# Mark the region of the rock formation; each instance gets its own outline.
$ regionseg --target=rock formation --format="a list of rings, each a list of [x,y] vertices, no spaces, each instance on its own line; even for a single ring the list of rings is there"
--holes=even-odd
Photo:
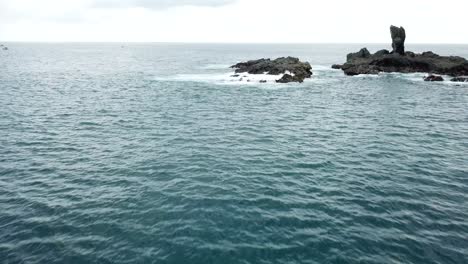
[[[403,28],[398,28],[391,26],[393,52],[382,50],[372,54],[365,48],[356,53],[352,53],[348,54],[346,63],[342,65],[333,65],[332,68],[337,69],[342,69],[346,75],[373,74],[377,74],[381,72],[395,72],[408,73],[421,72],[444,75],[457,76],[468,76],[468,61],[462,57],[452,56],[440,56],[430,51],[420,54],[416,54],[412,52],[405,52],[404,43],[406,34]]]
[[[431,82],[435,82],[444,81],[443,77],[438,75],[434,75],[433,74],[426,76],[424,79],[424,81]]]
[[[392,25],[390,28],[391,33],[393,53],[398,53],[396,54],[404,55],[405,54],[405,50],[404,43],[406,39],[406,33],[404,28],[402,27],[399,28]]]
[[[236,64],[230,67],[235,69],[235,74],[243,73],[256,74],[283,75],[277,82],[281,83],[298,82],[303,82],[305,78],[310,78],[312,75],[312,69],[311,65],[307,62],[301,62],[298,58],[290,57],[283,57],[274,60],[266,59],[253,60]]]

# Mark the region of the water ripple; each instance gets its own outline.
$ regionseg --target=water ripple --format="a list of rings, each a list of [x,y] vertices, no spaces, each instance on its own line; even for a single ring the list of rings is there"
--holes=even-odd
[[[0,146],[0,258],[2,263],[343,263],[468,263],[468,231],[468,134],[468,87],[443,84],[430,84],[414,80],[415,76],[392,74],[373,77],[345,78],[339,71],[317,66],[314,79],[304,84],[266,87],[225,84],[200,78],[183,79],[172,77],[225,72],[224,66],[245,59],[245,54],[275,58],[286,52],[311,61],[315,65],[328,65],[342,61],[342,47],[288,46],[245,47],[239,46],[198,46],[136,45],[122,50],[119,45],[55,44],[11,44],[17,57],[1,57],[0,66]]]

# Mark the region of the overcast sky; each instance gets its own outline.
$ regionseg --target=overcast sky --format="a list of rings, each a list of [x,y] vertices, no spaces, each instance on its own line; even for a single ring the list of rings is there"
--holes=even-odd
[[[468,43],[467,15],[468,9],[468,0],[394,0],[390,1],[370,0],[176,0],[0,0],[0,41],[105,41],[138,42],[272,42],[329,43],[333,42],[362,43],[389,43],[389,26],[393,24],[406,27],[408,43]]]

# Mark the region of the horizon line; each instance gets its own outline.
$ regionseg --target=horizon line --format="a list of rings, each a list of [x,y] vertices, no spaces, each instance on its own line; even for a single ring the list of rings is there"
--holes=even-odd
[[[389,45],[389,42],[214,42],[206,41],[208,42],[172,41],[55,41],[48,41],[36,40],[32,41],[0,40],[0,43],[30,43],[49,44],[84,43],[99,43],[106,44],[104,43],[113,44],[222,44],[255,45],[263,45],[267,44],[280,45],[298,45],[317,44],[338,45],[342,45],[346,44],[351,45],[366,44],[373,45]],[[411,42],[409,43],[405,43],[405,45],[468,45],[468,43],[463,43],[425,42]]]

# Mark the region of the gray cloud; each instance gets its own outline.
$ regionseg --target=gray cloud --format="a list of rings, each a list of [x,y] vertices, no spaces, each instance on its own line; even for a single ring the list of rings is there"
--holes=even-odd
[[[119,1],[111,0],[94,0],[95,7],[110,8],[117,8],[140,7],[152,9],[159,9],[178,6],[210,6],[212,7],[221,6],[236,2],[238,0],[123,0]]]

